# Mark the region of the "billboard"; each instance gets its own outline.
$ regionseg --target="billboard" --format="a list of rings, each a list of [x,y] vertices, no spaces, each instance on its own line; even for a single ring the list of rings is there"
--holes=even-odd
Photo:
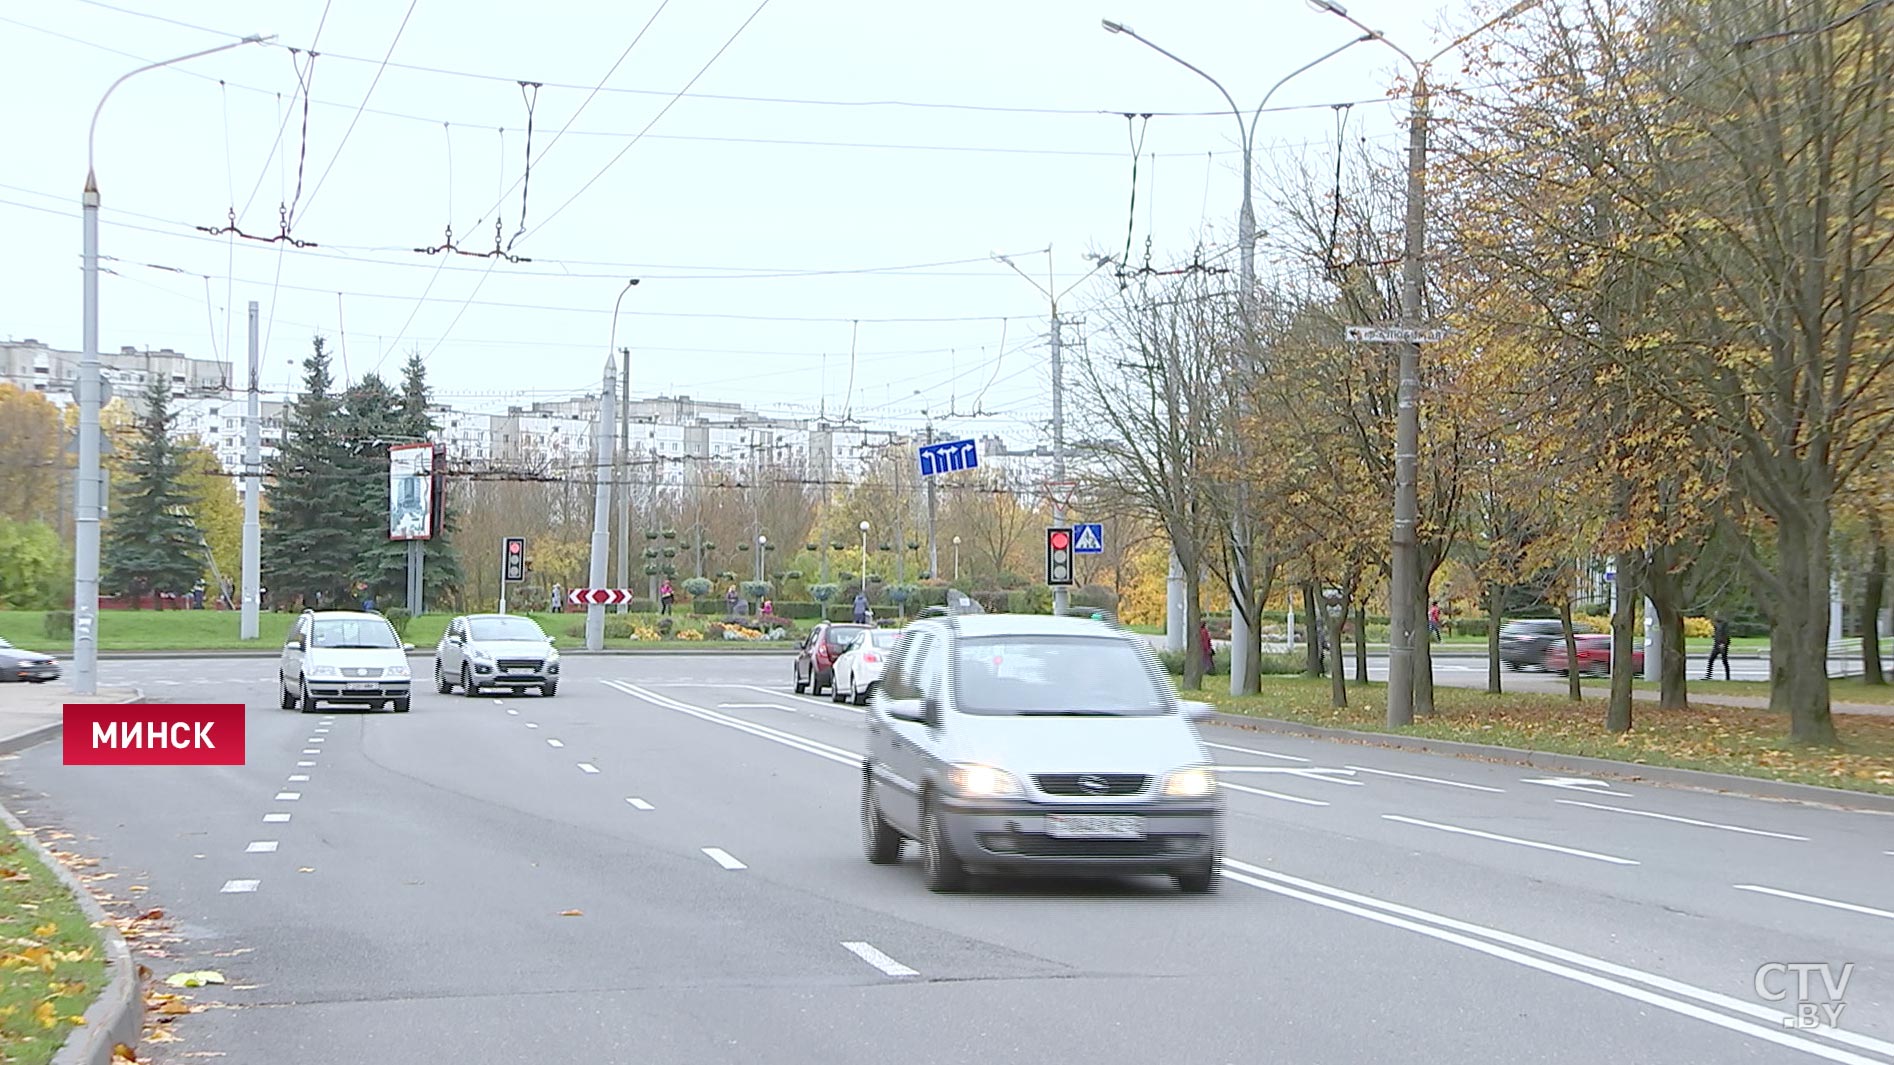
[[[390,447],[389,539],[398,541],[429,540],[433,534],[437,515],[435,469],[436,450],[433,444],[413,444]]]

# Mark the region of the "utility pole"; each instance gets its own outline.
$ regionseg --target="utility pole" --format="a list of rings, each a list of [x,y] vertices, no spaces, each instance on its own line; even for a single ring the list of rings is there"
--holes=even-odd
[[[260,534],[260,357],[258,340],[259,308],[256,300],[248,303],[248,386],[245,425],[245,469],[244,516],[242,532],[240,639],[259,640]]]
[[[1414,644],[1419,590],[1417,461],[1419,429],[1419,342],[1400,344],[1398,375],[1395,484],[1390,595],[1390,647],[1387,723],[1397,727],[1411,724],[1414,716]],[[1406,226],[1402,286],[1402,323],[1412,329],[1420,328],[1425,243],[1425,173],[1428,97],[1425,68],[1418,68],[1409,133],[1406,198]]]
[[[928,572],[930,579],[938,579],[939,571],[936,533],[937,515],[936,475],[928,478],[926,484],[927,526]],[[931,418],[926,425],[926,444],[931,447],[934,440]]]
[[[1063,383],[1061,322],[1055,297],[1052,303],[1051,331],[1050,336],[1052,381],[1054,474],[1055,489],[1053,503],[1055,525],[1064,525],[1066,521],[1064,502],[1066,474],[1063,423]],[[1069,589],[1065,586],[1055,586],[1053,612],[1055,616],[1063,616],[1069,613]]]
[[[609,352],[603,375],[603,384],[596,435],[594,523],[589,570],[589,585],[594,588],[607,588],[607,558],[610,547],[610,511],[612,487],[609,477],[615,461],[613,432],[615,368],[613,356]],[[589,651],[603,650],[605,606],[599,602],[587,605],[586,644]]]
[[[618,529],[617,570],[620,588],[632,588],[629,560],[632,529],[630,519],[629,450],[630,429],[629,406],[630,362],[628,347],[620,347],[618,351],[623,359],[620,395],[619,435],[614,477],[614,489],[617,499],[617,525]],[[629,611],[629,603],[619,603],[617,611],[622,614]]]

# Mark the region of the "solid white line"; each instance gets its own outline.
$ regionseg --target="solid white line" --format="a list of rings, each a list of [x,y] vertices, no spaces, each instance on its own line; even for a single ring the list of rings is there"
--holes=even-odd
[[[588,763],[578,763],[578,768],[582,771],[588,774],[596,774],[600,772],[596,766]]]
[[[308,767],[313,767],[316,763],[312,761],[299,761],[295,764],[299,767],[307,768]]]
[[[1310,763],[1311,759],[1302,757],[1249,748],[1216,743],[1206,743],[1205,746],[1216,749],[1232,751],[1289,761],[1301,763]]]
[[[278,841],[252,841],[246,848],[246,853],[272,853],[278,851]]]
[[[1227,772],[1270,773],[1297,776],[1347,786],[1365,786],[1359,782],[1349,780],[1339,779],[1331,774],[1353,775],[1351,770],[1330,770],[1313,767],[1241,766],[1219,764],[1214,767],[1219,776]]]
[[[1327,806],[1332,805],[1326,801],[1310,799],[1232,783],[1227,781],[1219,781],[1217,786],[1240,792],[1272,798],[1293,803],[1314,806]]]
[[[1505,789],[1494,787],[1474,784],[1419,775],[1352,765],[1345,766],[1356,771],[1386,776],[1492,793],[1503,793]]]
[[[308,782],[311,777],[307,774],[292,774],[287,778],[288,782]]]
[[[1454,833],[1571,855],[1621,865],[1640,865],[1638,861],[1583,850],[1477,830],[1406,817],[1401,815],[1383,814],[1383,819]]]
[[[628,798],[624,800],[634,808],[643,811],[653,810],[655,808],[651,804],[639,798]]]
[[[739,686],[768,695],[778,695],[834,710],[844,709],[860,714],[868,713],[865,707],[856,707],[852,702],[836,703],[828,699],[815,697],[792,692],[784,693],[756,685],[741,685]]]
[[[608,686],[665,708],[672,709],[810,753],[841,764],[858,767],[861,763],[858,755],[830,745],[677,701],[624,682],[604,681]]]
[[[262,820],[267,823],[285,823],[291,820],[291,814],[287,813],[268,813],[263,816]]]
[[[1764,886],[1739,884],[1733,886],[1738,890],[1761,893],[1838,909],[1894,920],[1894,912],[1856,904],[1844,902],[1772,888]]]
[[[791,711],[793,708],[773,703],[719,703],[717,709],[773,709],[787,711]]]
[[[550,746],[556,748],[562,748],[564,745],[561,740],[549,738],[545,742]]]
[[[1713,828],[1746,834],[1798,841],[1807,841],[1808,837],[1797,835],[1773,832],[1693,819],[1684,817],[1603,804],[1599,804],[1575,800],[1560,799],[1556,803],[1664,820],[1696,826]]]
[[[260,884],[260,880],[252,879],[235,879],[226,881],[220,889],[220,893],[232,893],[255,892]]]
[[[301,797],[299,792],[288,792],[286,791],[277,793],[274,798],[281,801],[297,801]]]
[[[720,848],[707,847],[700,850],[715,861],[726,870],[741,870],[747,868],[744,864]]]
[[[1878,1060],[1839,1050],[1784,1031],[1791,1019],[1785,1014],[1735,998],[1516,935],[1294,877],[1226,858],[1224,875],[1240,883],[1410,931],[1626,997],[1743,1034],[1846,1065],[1885,1065]],[[1880,1054],[1894,1054],[1894,1044],[1836,1029],[1819,1030],[1821,1037]],[[1691,999],[1761,1021],[1758,1025],[1680,1000]],[[1672,998],[1620,981],[1639,982],[1678,997]],[[1519,951],[1530,950],[1556,960],[1548,961]],[[1485,936],[1503,947],[1471,937]],[[1600,977],[1575,966],[1607,975]]]
[[[894,960],[883,952],[866,942],[845,942],[841,945],[888,976],[899,977],[919,975],[918,971]]]

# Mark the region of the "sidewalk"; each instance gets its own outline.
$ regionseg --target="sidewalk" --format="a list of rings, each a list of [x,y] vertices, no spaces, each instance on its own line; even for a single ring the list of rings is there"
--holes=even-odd
[[[93,696],[74,696],[63,680],[44,684],[7,684],[0,687],[0,754],[9,754],[57,737],[62,725],[62,708],[65,703],[123,703],[137,701],[143,694],[136,688],[102,688]]]

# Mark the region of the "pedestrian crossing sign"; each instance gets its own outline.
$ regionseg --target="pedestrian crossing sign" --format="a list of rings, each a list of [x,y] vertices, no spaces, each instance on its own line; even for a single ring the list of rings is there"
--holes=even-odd
[[[1103,536],[1101,523],[1076,523],[1074,527],[1074,553],[1098,554],[1103,552]]]

